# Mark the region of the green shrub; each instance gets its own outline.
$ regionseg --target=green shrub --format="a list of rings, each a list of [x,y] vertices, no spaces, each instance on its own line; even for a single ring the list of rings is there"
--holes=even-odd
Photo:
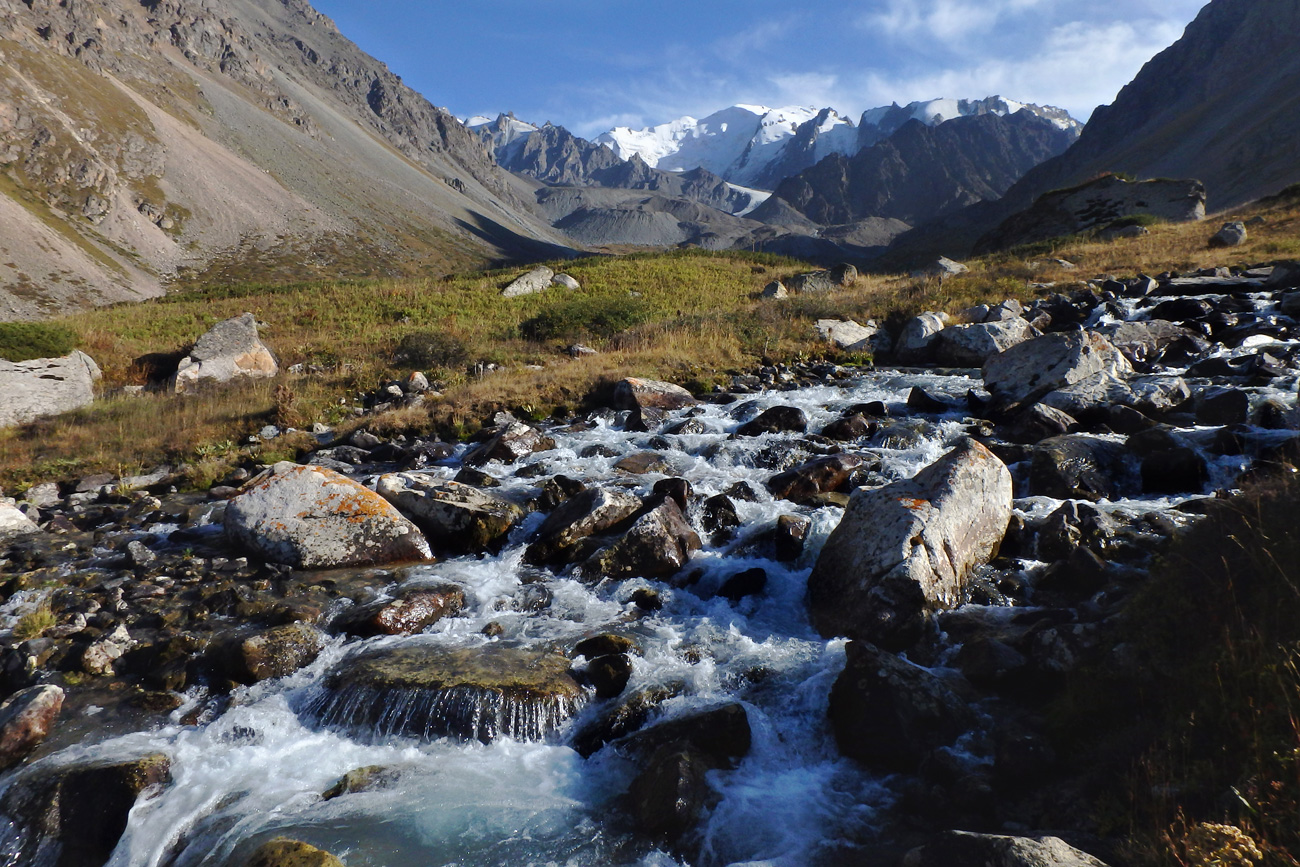
[[[33,359],[65,356],[76,347],[77,335],[66,326],[34,322],[0,322],[0,358],[15,362]]]
[[[560,340],[575,340],[587,338],[610,338],[652,319],[652,310],[642,299],[629,296],[624,298],[573,298],[548,308],[537,316],[522,323],[519,327],[522,338],[535,341]]]
[[[440,368],[450,368],[462,366],[467,358],[467,350],[462,341],[451,335],[440,332],[416,332],[407,335],[401,339],[395,353],[395,359],[398,364],[417,369]]]

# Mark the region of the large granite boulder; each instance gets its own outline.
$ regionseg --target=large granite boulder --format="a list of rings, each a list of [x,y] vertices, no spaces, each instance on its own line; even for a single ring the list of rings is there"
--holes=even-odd
[[[327,677],[325,692],[306,709],[326,724],[387,736],[398,735],[427,739],[449,737],[487,742],[499,737],[538,740],[546,737],[584,706],[588,696],[570,673],[569,658],[557,652],[493,643],[480,646],[459,647],[425,644],[403,646],[370,652],[347,659]]]
[[[552,269],[544,266],[539,266],[513,280],[502,292],[502,296],[507,298],[539,293],[544,291],[551,285],[556,275]]]
[[[826,637],[841,635],[864,639],[889,648],[906,646],[919,636],[926,611],[952,607],[959,603],[972,572],[996,554],[1011,518],[1012,478],[1006,466],[982,445],[968,439],[913,478],[873,490],[861,488],[854,492],[842,520],[825,543],[808,581],[808,599],[813,625]]]
[[[223,383],[239,378],[262,378],[275,376],[278,372],[278,361],[259,337],[257,321],[252,313],[246,313],[241,316],[219,322],[198,339],[188,356],[182,359],[173,378],[173,389],[179,393],[193,391],[201,380]]]
[[[390,502],[419,526],[433,545],[440,549],[458,552],[479,552],[497,547],[504,542],[507,534],[525,516],[522,508],[502,498],[469,485],[438,479],[415,473],[398,473],[383,475],[376,484],[376,492]]]
[[[330,568],[432,558],[430,546],[418,528],[381,496],[337,472],[317,467],[280,463],[257,478],[228,503],[224,520],[225,531],[231,542],[269,561],[301,568]]]
[[[1053,391],[1061,389],[1094,375],[1105,373],[1118,377],[1132,373],[1131,366],[1123,354],[1102,335],[1087,331],[1047,334],[1018,344],[988,359],[983,366],[983,376],[986,387],[997,402],[1004,404],[1030,403]]]
[[[103,375],[93,359],[78,349],[68,355],[58,358],[28,360],[16,363],[0,359],[0,427],[22,424],[40,417],[62,413],[88,405],[94,400],[94,385]]]
[[[628,377],[616,384],[613,395],[614,407],[618,409],[654,409],[673,410],[693,405],[697,402],[688,390],[668,382]]]
[[[946,314],[930,312],[925,312],[911,319],[904,325],[892,350],[898,361],[905,363],[923,363],[932,360],[934,347],[937,342],[939,333],[947,327]]]
[[[65,695],[61,687],[50,685],[41,685],[22,690],[7,698],[0,706],[0,770],[4,770],[16,764],[32,752],[48,735],[61,711]]]
[[[1035,337],[1037,332],[1028,322],[1021,318],[948,326],[938,333],[935,348],[936,359],[942,364],[961,367],[981,366],[989,357]]]

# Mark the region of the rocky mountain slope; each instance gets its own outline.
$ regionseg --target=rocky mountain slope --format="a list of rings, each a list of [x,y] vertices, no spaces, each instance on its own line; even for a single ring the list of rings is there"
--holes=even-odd
[[[530,215],[510,178],[495,167],[491,152],[450,115],[407,87],[381,63],[363,53],[303,0],[79,0],[75,3],[0,3],[0,53],[6,72],[0,85],[0,319],[31,318],[69,307],[156,296],[175,275],[197,274],[229,279],[402,272],[421,266],[444,270],[504,258],[553,255],[565,249],[563,237]]]
[[[1180,40],[1148,62],[1134,80],[1121,91],[1114,103],[1097,109],[1077,142],[1067,153],[1032,172],[1007,195],[1011,202],[1023,207],[1045,191],[1077,184],[1103,171],[1122,171],[1141,177],[1195,177],[1205,184],[1210,209],[1228,208],[1272,193],[1300,179],[1300,60],[1291,48],[1290,37],[1300,26],[1300,5],[1292,0],[1212,0],[1188,27]]]
[[[915,226],[977,202],[998,198],[1029,169],[1065,150],[1073,141],[1073,131],[1025,110],[1005,116],[990,112],[972,114],[931,126],[912,117],[891,135],[851,157],[835,154],[781,183],[770,199],[752,214],[755,219],[778,224],[788,220],[789,209],[820,225],[840,225],[872,217],[894,218]]]

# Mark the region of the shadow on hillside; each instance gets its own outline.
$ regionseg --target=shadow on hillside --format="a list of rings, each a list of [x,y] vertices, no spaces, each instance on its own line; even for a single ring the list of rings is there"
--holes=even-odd
[[[471,211],[473,222],[457,219],[457,224],[470,233],[494,246],[504,254],[502,258],[493,263],[494,268],[514,264],[549,260],[576,258],[584,254],[577,249],[540,240],[520,234],[477,212]]]

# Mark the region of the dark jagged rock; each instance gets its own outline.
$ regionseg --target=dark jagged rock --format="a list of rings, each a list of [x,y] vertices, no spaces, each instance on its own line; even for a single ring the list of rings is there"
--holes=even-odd
[[[889,772],[913,772],[924,757],[933,749],[953,743],[973,723],[973,714],[966,704],[934,675],[870,644],[852,640],[846,645],[847,663],[831,691],[829,713],[832,728],[841,753],[862,762],[872,769]]]
[[[437,480],[414,472],[383,475],[376,484],[376,492],[417,524],[431,543],[439,549],[457,552],[476,552],[493,549],[503,543],[506,535],[524,515],[523,509],[507,500],[466,484]]]
[[[582,540],[613,528],[632,516],[641,508],[641,501],[633,495],[616,489],[592,488],[577,494],[550,515],[538,530],[536,540],[528,548],[525,555],[527,561],[538,564],[565,562]]]
[[[599,580],[604,578],[643,577],[667,577],[679,571],[687,562],[691,551],[698,550],[703,544],[675,502],[667,500],[637,520],[617,542],[595,555],[581,567],[584,580]]]
[[[797,407],[787,406],[776,406],[765,410],[753,419],[740,426],[736,431],[737,436],[758,436],[766,433],[789,432],[802,432],[806,430],[808,421],[803,411]]]
[[[1112,442],[1082,435],[1068,435],[1049,439],[1039,443],[1035,448],[1030,470],[1030,489],[1033,494],[1066,499],[1085,499],[1089,500],[1114,499],[1129,487],[1124,460],[1124,449]]]
[[[464,589],[451,583],[435,587],[419,587],[400,592],[396,598],[359,607],[344,613],[333,626],[350,635],[364,637],[411,634],[422,631],[444,617],[457,615],[464,608],[465,596]]]
[[[864,465],[864,459],[856,455],[841,454],[816,458],[791,470],[773,476],[766,485],[773,496],[783,498],[799,504],[808,503],[819,495],[840,490],[846,485],[853,471]]]

